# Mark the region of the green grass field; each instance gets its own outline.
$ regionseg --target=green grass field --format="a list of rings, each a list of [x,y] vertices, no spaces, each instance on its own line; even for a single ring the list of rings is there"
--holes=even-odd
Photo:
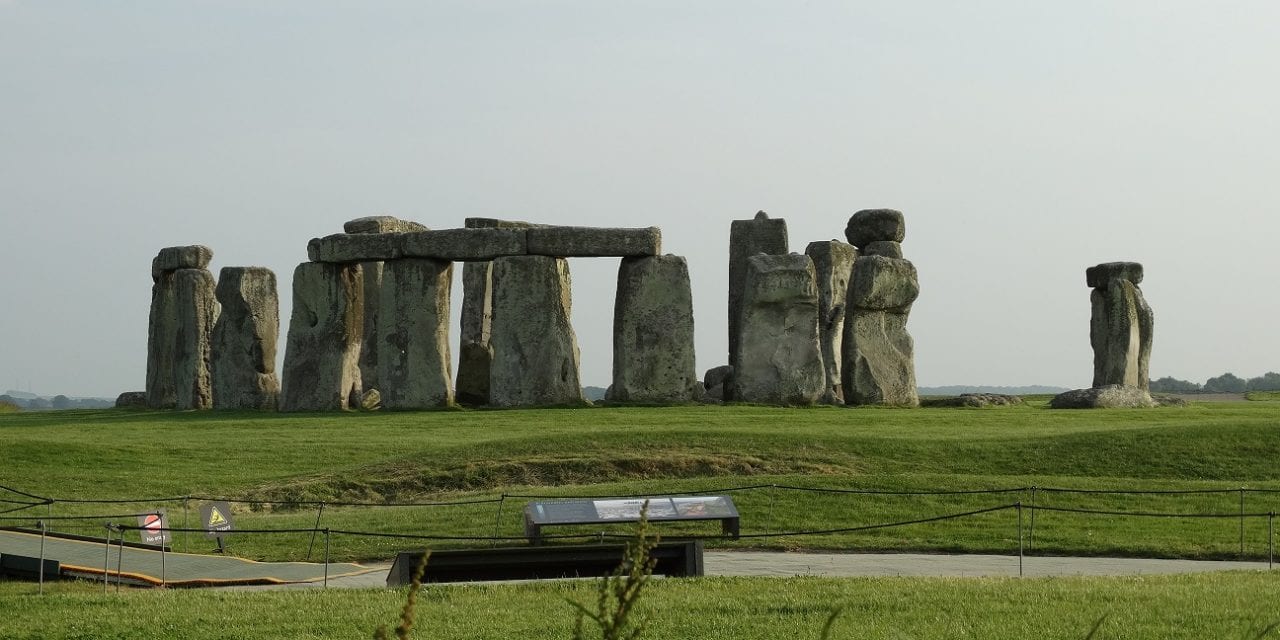
[[[296,502],[487,502],[455,506],[381,508],[326,505],[320,527],[410,535],[520,537],[524,495],[618,495],[680,491],[707,492],[745,486],[764,487],[733,492],[746,536],[855,527],[1010,505],[1179,514],[1222,513],[1226,518],[1156,518],[1038,511],[1024,513],[1023,539],[1033,553],[1235,559],[1241,548],[1241,488],[1280,490],[1280,405],[1266,402],[1208,403],[1148,410],[1051,411],[1036,401],[1026,407],[988,409],[786,409],[759,407],[604,408],[312,415],[192,412],[73,411],[0,415],[0,484],[60,501],[0,517],[125,514],[166,507],[175,526],[182,526],[183,503],[148,500],[122,504],[81,504],[65,500],[215,496],[235,499],[238,528],[309,528],[317,523],[318,507]],[[947,637],[1083,637],[1098,616],[1112,614],[1099,637],[1244,637],[1251,623],[1260,629],[1280,587],[1275,575],[1225,574],[1187,578],[1044,580],[661,580],[648,600],[655,626],[646,637],[814,637],[831,606],[847,606],[835,637],[933,638]],[[0,628],[3,637],[132,637],[130,623],[161,624],[166,637],[207,637],[199,625],[220,627],[216,609],[234,610],[236,636],[265,637],[275,628],[285,637],[366,637],[377,622],[394,622],[398,595],[383,593],[131,593],[121,599],[62,585],[56,597],[31,598],[32,584],[0,584],[0,608],[23,607],[25,621],[50,620],[42,632]],[[448,638],[565,637],[572,619],[565,593],[590,600],[590,585],[550,585],[431,588],[425,612]],[[1007,509],[973,517],[877,530],[712,542],[720,547],[1017,553],[1018,511]],[[334,560],[386,559],[397,550],[427,546],[473,546],[478,542],[403,540],[342,534],[331,538]],[[243,535],[231,539],[233,553],[259,559],[305,559],[311,535]],[[801,491],[805,487],[921,491],[1041,487],[1034,492],[962,495],[874,495]],[[1243,527],[1245,556],[1264,560],[1269,551],[1268,518],[1249,517]],[[1083,494],[1046,491],[1050,489],[1230,490],[1206,494]],[[1280,512],[1280,491],[1244,493],[1246,513]],[[54,521],[55,528],[101,534],[100,520],[88,522]],[[716,533],[706,523],[657,529],[665,535]],[[212,545],[200,536],[178,534],[177,549],[203,551]],[[72,612],[82,609],[105,617],[70,632]],[[626,534],[626,528],[548,529],[549,533]],[[477,626],[466,619],[508,607],[513,613]]]

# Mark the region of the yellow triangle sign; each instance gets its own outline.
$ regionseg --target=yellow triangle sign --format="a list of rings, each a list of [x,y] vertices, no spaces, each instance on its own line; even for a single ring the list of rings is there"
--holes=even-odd
[[[212,507],[207,526],[211,527],[215,526],[224,525],[228,523],[227,519],[223,515],[216,507]]]

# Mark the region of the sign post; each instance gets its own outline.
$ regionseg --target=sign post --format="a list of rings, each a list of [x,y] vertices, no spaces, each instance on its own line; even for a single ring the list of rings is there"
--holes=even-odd
[[[234,529],[230,504],[224,501],[204,502],[200,508],[202,527],[207,538],[216,539],[218,546],[217,552],[225,552],[223,537]]]

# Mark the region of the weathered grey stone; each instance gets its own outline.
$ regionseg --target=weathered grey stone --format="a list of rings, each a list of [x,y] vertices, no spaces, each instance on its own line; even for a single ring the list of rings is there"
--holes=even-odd
[[[723,365],[707,370],[704,375],[702,402],[707,403],[719,404],[723,403],[730,392],[733,374],[732,367],[728,365]]]
[[[359,360],[363,329],[363,279],[361,266],[320,263],[299,264],[293,275],[293,304],[284,359],[280,411],[315,411],[344,410],[358,402],[362,394]]]
[[[131,391],[121,393],[117,398],[114,406],[117,408],[122,408],[139,409],[147,407],[146,391]]]
[[[402,236],[402,256],[408,258],[423,258],[456,261],[487,261],[500,257],[524,255],[528,253],[526,230],[519,228],[461,228],[407,233]]]
[[[825,372],[819,340],[818,317],[818,295],[815,270],[812,260],[806,255],[790,254],[786,255],[757,255],[748,259],[741,313],[741,330],[737,353],[732,363],[734,370],[732,397],[737,401],[785,405],[812,405],[822,396],[825,388]]]
[[[780,255],[787,254],[789,250],[787,227],[784,219],[772,219],[763,211],[759,211],[752,220],[736,220],[731,222],[728,294],[728,336],[729,358],[731,363],[738,348],[740,329],[740,316],[748,259],[756,254]]]
[[[846,405],[865,405],[914,406],[919,405],[914,369],[913,340],[906,328],[908,316],[904,313],[851,308],[846,316],[844,343],[844,360],[842,372]],[[859,267],[859,263],[855,268],[855,278]]]
[[[449,338],[450,298],[453,268],[451,262],[430,260],[402,259],[384,263],[377,343],[381,402],[386,409],[413,409],[448,406],[453,403],[452,379]]]
[[[862,250],[862,255],[873,256],[881,256],[900,259],[904,257],[901,243],[892,241],[875,241],[867,244]]]
[[[344,224],[344,231],[349,234],[366,234],[399,233],[429,230],[426,226],[418,223],[384,215],[385,216],[371,216],[354,219]]]
[[[891,209],[868,209],[859,211],[852,215],[847,224],[845,233],[847,241],[856,247],[862,248],[873,242],[884,241],[902,242],[905,237],[905,220],[903,214],[899,211]]]
[[[684,257],[667,255],[650,257],[629,257],[621,260],[616,291],[614,327],[613,380],[607,400],[617,402],[660,403],[684,403],[700,399],[695,366],[693,310],[690,277]]]
[[[491,291],[491,262],[471,261],[463,266],[463,296],[460,317],[460,346],[455,398],[459,404],[474,406],[488,405],[489,401],[490,367],[493,353],[490,343],[492,298]],[[465,227],[471,229],[525,229],[536,226],[526,222],[501,220],[489,218],[466,218]]]
[[[850,279],[858,252],[854,246],[835,240],[809,243],[805,252],[812,260],[815,268],[818,296],[818,312],[820,341],[825,373],[825,389],[820,402],[827,404],[843,404],[843,386],[840,372],[844,321]]]
[[[658,227],[640,228],[606,228],[554,226],[550,227],[531,228],[527,233],[527,250],[529,254],[557,257],[622,257],[655,256],[661,252],[661,231]]]
[[[1049,407],[1055,409],[1123,408],[1147,408],[1156,406],[1155,402],[1146,390],[1138,387],[1121,385],[1107,385],[1088,389],[1081,389],[1065,392],[1054,397],[1050,402]]]
[[[209,247],[200,245],[168,247],[161,249],[153,260],[152,265],[152,273],[153,281],[158,280],[161,274],[182,269],[206,269],[212,258],[212,252]]]
[[[364,389],[361,395],[359,403],[360,410],[365,411],[379,411],[382,407],[381,398],[381,394],[379,390],[375,388]]]
[[[1147,390],[1149,386],[1149,365],[1154,317],[1139,288],[1130,280],[1115,278],[1091,292],[1092,311],[1090,329],[1091,344],[1094,352],[1094,373],[1093,386],[1120,385],[1132,386]]]
[[[1107,286],[1108,282],[1114,279],[1125,280],[1135,285],[1141,284],[1144,274],[1143,266],[1139,263],[1133,262],[1113,262],[1099,264],[1086,269],[1086,277],[1087,285],[1091,288],[1101,288]]]
[[[967,393],[954,397],[920,399],[920,405],[927,407],[969,407],[973,408],[1019,406],[1025,404],[1020,396],[1013,395],[982,393]]]
[[[566,260],[543,256],[518,256],[494,259],[492,275],[492,318],[490,343],[493,351],[490,382],[490,404],[497,406],[529,406],[585,403],[579,379],[579,352],[571,322],[571,284]]]
[[[310,240],[308,244],[308,257],[312,262],[335,263],[358,263],[389,260],[401,257],[402,250],[403,235],[395,233],[373,234],[364,233],[352,234],[343,233]]]
[[[271,270],[260,267],[224,267],[220,272],[216,292],[221,311],[213,330],[211,357],[213,404],[214,409],[242,409],[277,410],[280,388],[275,366],[279,326],[278,298],[276,276]]]
[[[149,323],[147,381],[146,395],[148,404],[151,408],[207,409],[212,407],[212,390],[209,370],[211,335],[219,310],[215,296],[213,275],[204,269],[181,269],[162,272],[154,284]]]
[[[911,261],[880,256],[859,256],[856,260],[849,286],[848,303],[850,307],[865,310],[878,310],[906,313],[919,294],[918,273]]]

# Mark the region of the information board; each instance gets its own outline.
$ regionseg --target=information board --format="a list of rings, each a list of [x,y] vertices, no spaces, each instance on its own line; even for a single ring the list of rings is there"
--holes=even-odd
[[[725,534],[736,538],[739,530],[739,514],[730,496],[682,496],[678,497],[653,497],[531,502],[525,508],[525,532],[535,543],[541,538],[541,526],[558,525],[635,522],[639,520],[644,506],[648,502],[647,518],[652,522],[688,520],[721,520]]]

